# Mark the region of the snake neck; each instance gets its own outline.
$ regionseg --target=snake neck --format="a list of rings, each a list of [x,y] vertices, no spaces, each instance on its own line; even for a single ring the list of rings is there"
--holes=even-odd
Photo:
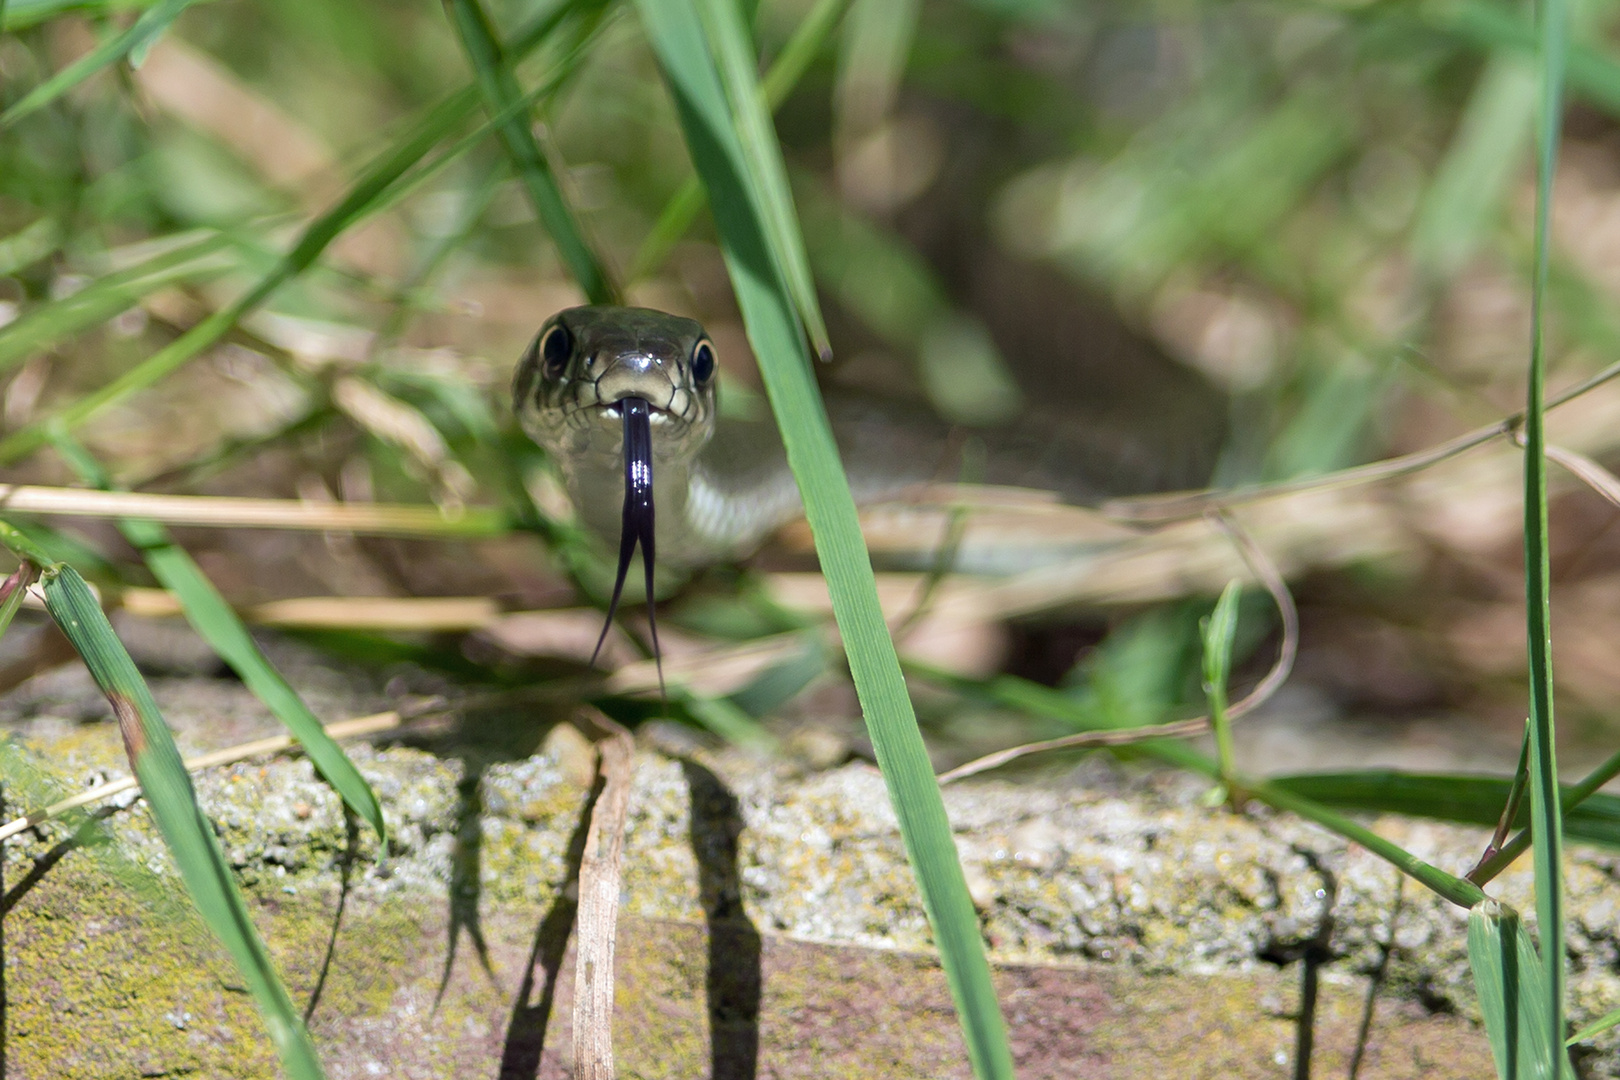
[[[775,529],[798,516],[801,502],[773,421],[729,421],[718,426],[713,437],[693,455],[658,454],[656,437],[653,471],[656,540],[659,562],[678,568],[747,556]],[[584,526],[611,544],[620,534],[624,492],[622,452],[618,445],[604,445],[564,460],[566,485]]]

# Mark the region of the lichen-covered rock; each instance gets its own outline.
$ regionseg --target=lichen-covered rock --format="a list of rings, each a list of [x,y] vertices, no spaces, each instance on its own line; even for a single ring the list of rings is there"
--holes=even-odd
[[[1352,1052],[1369,977],[1391,953],[1361,1077],[1474,1077],[1490,1074],[1464,953],[1465,914],[1334,835],[1283,815],[1206,809],[1202,784],[1170,774],[1125,770],[1097,762],[1059,785],[969,784],[947,790],[947,805],[993,957],[1022,1076],[1279,1076],[1295,1049],[1301,955],[1324,964],[1315,1021],[1318,1074],[1342,1076]],[[550,939],[586,792],[560,745],[521,757],[437,733],[434,752],[401,744],[350,749],[383,801],[391,832],[388,859],[300,757],[246,763],[199,775],[196,787],[295,998],[317,994],[311,1027],[332,1077],[564,1076],[571,978],[564,967],[549,1015],[538,1005],[547,973],[529,966]],[[864,763],[808,774],[736,753],[674,760],[646,746],[638,758],[626,845],[617,1032],[623,1076],[692,1077],[755,1059],[759,1076],[968,1076],[960,1041],[882,780]],[[54,822],[9,843],[5,855],[6,1068],[8,1077],[275,1076],[267,1041],[228,961],[191,912],[140,803],[78,833],[88,844],[67,851],[78,823]],[[70,784],[123,770],[114,726],[94,720],[94,688],[65,669],[0,702],[25,760]],[[1571,864],[1572,999],[1577,1020],[1620,1006],[1612,859],[1577,850]],[[259,708],[234,682],[180,675],[154,681],[184,750],[210,748],[272,730]],[[1390,818],[1376,827],[1439,866],[1465,866],[1478,851],[1478,833]],[[321,709],[332,718],[375,710],[382,700],[368,679],[317,677]],[[1513,871],[1493,891],[1529,910],[1528,873]],[[744,916],[717,914],[713,896],[740,892]],[[1590,1076],[1620,1076],[1612,1062],[1592,1057]]]

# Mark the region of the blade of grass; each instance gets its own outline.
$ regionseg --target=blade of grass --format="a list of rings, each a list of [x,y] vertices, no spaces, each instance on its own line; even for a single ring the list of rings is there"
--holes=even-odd
[[[157,580],[178,599],[186,619],[216,654],[235,671],[247,687],[297,740],[319,772],[350,808],[373,827],[386,858],[387,832],[380,804],[370,785],[296,692],[258,647],[235,612],[187,552],[177,544],[163,526],[147,519],[120,519],[119,530],[139,552]],[[104,467],[65,434],[54,441],[55,449],[89,483],[105,490],[112,486]]]
[[[1617,751],[1577,783],[1562,790],[1562,806],[1566,827],[1581,816],[1579,810],[1593,799],[1597,790],[1620,774],[1620,751]],[[1481,885],[1493,879],[1529,848],[1532,838],[1529,830],[1524,830],[1497,853],[1470,872],[1469,877]]]
[[[304,230],[294,247],[262,278],[234,302],[200,322],[182,336],[102,388],[80,398],[53,416],[29,424],[0,441],[0,464],[13,462],[48,442],[48,424],[59,423],[69,432],[105,407],[164,378],[226,335],[241,318],[309,268],[339,235],[364,218],[385,208],[428,171],[442,167],[506,118],[501,114],[412,176],[406,174],[477,107],[477,88],[469,87],[446,98],[417,121],[390,148],[377,157],[341,200]],[[540,19],[532,29],[521,33],[509,53],[515,58],[533,50],[562,28],[572,9],[565,6]],[[529,96],[513,103],[514,111],[530,106]],[[532,93],[539,95],[557,84],[554,78]],[[563,63],[573,63],[578,54],[576,50]],[[578,28],[580,21],[565,24]]]
[[[1476,988],[1499,1078],[1518,1080],[1573,1080],[1574,1075],[1559,1038],[1549,1044],[1540,1011],[1547,992],[1541,959],[1525,931],[1519,914],[1512,908],[1493,899],[1485,899],[1469,911],[1468,950]]]
[[[233,261],[224,253],[232,241],[226,234],[214,234],[184,242],[137,265],[97,279],[78,292],[35,308],[0,330],[0,372],[61,339],[109,319],[132,306],[146,296],[175,281],[209,278],[230,269]]]
[[[60,222],[53,217],[43,217],[0,241],[0,274],[12,275],[33,265],[58,250],[66,237]]]
[[[1524,533],[1527,631],[1530,680],[1530,733],[1529,782],[1537,922],[1540,936],[1544,982],[1537,997],[1540,1015],[1532,1030],[1538,1032],[1548,1076],[1558,1076],[1567,1067],[1565,1015],[1565,930],[1562,819],[1556,760],[1550,629],[1550,568],[1544,422],[1546,349],[1543,320],[1550,261],[1552,188],[1561,129],[1564,70],[1569,38],[1569,6],[1565,0],[1543,0],[1538,6],[1541,94],[1537,140],[1537,178],[1529,378],[1525,424]]]
[[[1475,868],[1482,865],[1500,851],[1520,814],[1529,772],[1530,733],[1527,721],[1519,755],[1505,800],[1490,840]],[[1472,870],[1468,876],[1473,879]]]
[[[1432,2],[1415,5],[1414,11],[1423,23],[1461,39],[1483,50],[1515,51],[1528,57],[1536,54],[1538,47],[1537,31],[1514,6],[1478,0],[1463,2]],[[1583,42],[1567,49],[1567,74],[1570,86],[1592,104],[1612,115],[1620,114],[1620,62],[1606,52]]]
[[[491,118],[500,118],[497,130],[501,141],[530,198],[543,225],[578,284],[593,304],[617,304],[619,292],[601,260],[585,239],[564,198],[545,155],[525,117],[511,106],[523,97],[510,63],[479,0],[445,0],[445,7],[475,73],[478,89]]]
[[[861,704],[935,936],[976,1077],[1012,1077],[1011,1057],[974,910],[956,852],[948,820],[884,619],[855,507],[815,382],[792,300],[777,270],[781,260],[770,251],[772,233],[758,201],[768,195],[756,187],[732,126],[733,118],[693,0],[639,0],[637,7],[675,102],[693,161],[707,190],[733,285],[806,510]]]
[[[1411,249],[1414,262],[1425,277],[1434,281],[1447,281],[1469,260],[1489,228],[1509,186],[1517,179],[1529,142],[1535,107],[1536,75],[1524,56],[1503,51],[1490,59],[1473,90],[1457,130],[1421,202],[1412,232]]]
[[[1231,791],[1231,776],[1235,773],[1231,733],[1227,712],[1227,688],[1233,643],[1238,617],[1238,602],[1241,596],[1241,580],[1233,579],[1223,591],[1211,615],[1202,621],[1204,688],[1208,702],[1211,725],[1216,741],[1221,782]]]
[[[63,14],[79,13],[91,16],[105,16],[116,12],[154,7],[163,0],[10,0],[3,9],[4,19],[0,23],[0,29],[14,33],[35,26]]]
[[[1572,1046],[1580,1042],[1589,1040],[1620,1023],[1620,1010],[1616,1010],[1607,1014],[1578,1031],[1566,1041],[1566,1046]]]
[[[742,12],[734,0],[700,0],[698,8],[725,94],[731,105],[733,128],[750,173],[751,185],[762,194],[758,205],[769,233],[769,249],[816,354],[825,360],[831,359],[831,348],[796,213],[771,115],[772,109],[758,81],[756,53]]]
[[[129,758],[151,812],[199,913],[233,958],[247,988],[257,1004],[287,1075],[295,1080],[318,1080],[324,1075],[305,1027],[251,920],[241,894],[215,838],[212,825],[198,805],[190,779],[166,725],[146,685],[83,579],[69,566],[47,570],[43,585],[47,610],[75,648],[114,709]]]
[[[38,86],[0,115],[0,130],[10,126],[20,119],[38,110],[94,74],[129,55],[136,64],[175,20],[197,0],[160,0],[141,14],[127,31],[103,43]]]
[[[0,544],[19,558],[32,561],[42,569],[54,566],[59,562],[39,544],[23,532],[4,520],[0,520]]]
[[[850,0],[818,0],[799,24],[760,82],[768,107],[773,114],[784,102],[824,44]],[[687,179],[667,203],[633,260],[629,280],[638,281],[649,276],[662,264],[704,205],[703,187],[695,175]]]
[[[1375,769],[1332,773],[1279,776],[1271,779],[1272,784],[1334,808],[1361,812],[1394,813],[1489,827],[1497,822],[1514,786],[1508,778],[1442,774],[1409,773]],[[1571,801],[1578,788],[1566,784],[1563,789],[1566,806],[1564,828],[1569,838],[1610,848],[1620,847],[1620,796],[1594,795],[1575,806]],[[1528,809],[1521,806],[1512,824],[1522,826],[1528,822]]]

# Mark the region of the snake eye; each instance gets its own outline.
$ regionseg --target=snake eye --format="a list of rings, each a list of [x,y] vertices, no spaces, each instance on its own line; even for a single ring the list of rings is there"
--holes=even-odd
[[[573,350],[572,335],[566,326],[558,322],[546,331],[539,343],[538,350],[546,377],[557,380],[563,374]]]
[[[712,344],[706,339],[701,339],[694,348],[691,359],[691,369],[695,381],[700,384],[707,383],[714,373],[716,361]]]

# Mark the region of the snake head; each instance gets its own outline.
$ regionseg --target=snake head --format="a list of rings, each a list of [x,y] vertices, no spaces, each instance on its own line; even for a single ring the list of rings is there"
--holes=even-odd
[[[648,402],[655,460],[685,459],[697,453],[712,433],[715,417],[715,349],[700,324],[693,320],[643,308],[588,306],[563,310],[546,321],[519,363],[514,380],[514,411],[527,434],[554,456],[567,473],[580,466],[594,468],[621,457],[624,400],[635,397]]]
[[[691,460],[709,440],[715,420],[715,351],[698,322],[649,309],[593,306],[563,310],[545,323],[519,363],[514,382],[514,411],[526,432],[552,455],[567,479],[570,494],[586,523],[605,538],[610,535],[609,499],[621,492],[617,570],[602,634],[595,649],[599,653],[614,619],[636,547],[642,550],[648,616],[655,658],[659,654],[653,596],[656,552],[655,475],[685,477]]]

